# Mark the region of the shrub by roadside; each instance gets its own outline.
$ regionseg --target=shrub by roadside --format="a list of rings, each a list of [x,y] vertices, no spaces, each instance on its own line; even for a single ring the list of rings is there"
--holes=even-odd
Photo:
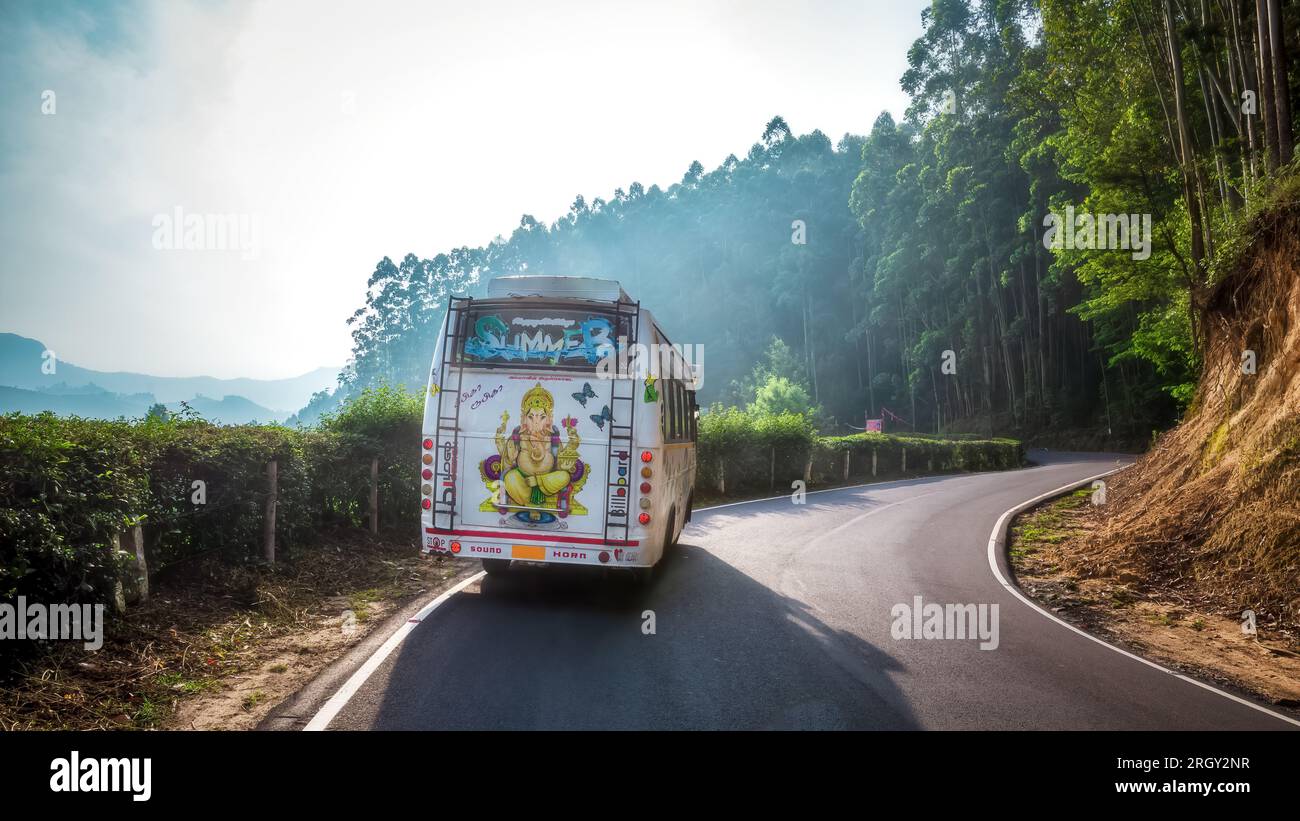
[[[0,417],[0,570],[0,600],[24,596],[30,601],[111,603],[123,562],[114,535],[142,524],[151,575],[164,574],[183,563],[214,554],[232,565],[259,561],[268,494],[267,461],[277,462],[276,542],[281,557],[309,544],[323,527],[361,524],[367,515],[370,462],[378,457],[380,508],[384,524],[413,521],[417,503],[418,440],[422,405],[400,388],[366,391],[312,431],[274,425],[221,426],[186,416],[130,422],[11,414]]]
[[[942,439],[931,436],[870,433],[830,437],[817,435],[807,418],[798,414],[763,415],[732,408],[714,408],[700,417],[697,486],[701,494],[724,496],[788,488],[794,479],[807,479],[812,486],[873,477],[890,478],[931,473],[1009,469],[1024,464],[1024,449],[1020,442],[1007,439]]]

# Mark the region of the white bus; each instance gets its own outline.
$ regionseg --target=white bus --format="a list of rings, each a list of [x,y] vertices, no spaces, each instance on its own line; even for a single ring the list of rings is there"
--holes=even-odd
[[[422,551],[481,561],[488,574],[505,573],[513,561],[585,565],[621,569],[645,582],[691,517],[696,458],[698,371],[673,347],[652,316],[612,281],[573,277],[517,276],[492,279],[485,298],[452,298],[435,349],[426,396],[421,447]]]

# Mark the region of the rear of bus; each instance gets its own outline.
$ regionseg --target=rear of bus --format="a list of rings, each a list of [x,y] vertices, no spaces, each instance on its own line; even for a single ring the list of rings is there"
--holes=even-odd
[[[485,300],[453,299],[438,342],[427,392],[422,441],[422,527],[425,552],[482,560],[489,573],[504,571],[512,560],[636,569],[650,567],[660,557],[663,526],[641,506],[641,491],[654,477],[658,447],[638,447],[638,442],[656,441],[658,416],[635,380],[602,378],[597,365],[623,338],[635,339],[642,314],[615,283],[598,280],[530,277],[495,280]],[[521,286],[510,279],[530,280],[529,296],[501,295]]]

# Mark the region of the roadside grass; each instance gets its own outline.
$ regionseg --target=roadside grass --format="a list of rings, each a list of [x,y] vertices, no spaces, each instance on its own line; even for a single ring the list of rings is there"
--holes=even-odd
[[[103,648],[90,653],[75,643],[54,643],[36,648],[6,671],[0,681],[0,730],[167,729],[182,705],[213,697],[239,698],[245,712],[266,707],[271,696],[266,682],[256,682],[251,692],[232,691],[232,681],[263,671],[290,687],[304,666],[284,657],[284,642],[291,641],[288,652],[301,659],[322,651],[309,637],[323,630],[335,636],[343,609],[351,607],[359,623],[372,618],[383,606],[429,590],[454,572],[445,558],[420,558],[416,541],[404,530],[373,537],[364,530],[344,529],[325,535],[317,545],[296,550],[290,559],[272,569],[223,564],[217,559],[191,568],[184,578],[164,579],[155,586],[150,600],[106,624]]]
[[[1077,516],[1069,515],[1085,509],[1090,503],[1092,490],[1083,488],[1050,503],[1017,519],[1011,531],[1011,543],[1009,553],[1014,565],[1039,552],[1043,546],[1058,544],[1082,532],[1076,524]]]
[[[1209,602],[1190,598],[1166,582],[1143,573],[1141,567],[1119,562],[1097,562],[1089,548],[1113,512],[1111,505],[1091,506],[1091,488],[1083,488],[1019,515],[1011,526],[1008,550],[1014,581],[1030,598],[1071,623],[1118,646],[1219,685],[1228,682],[1245,693],[1286,710],[1300,705],[1300,652],[1292,635],[1260,625],[1257,634],[1244,634],[1237,611],[1220,612]],[[1109,488],[1110,503],[1115,503],[1115,486]]]

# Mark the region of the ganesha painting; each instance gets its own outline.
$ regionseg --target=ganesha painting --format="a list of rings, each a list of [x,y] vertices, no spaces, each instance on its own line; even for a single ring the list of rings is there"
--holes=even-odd
[[[480,464],[481,477],[492,495],[479,506],[482,512],[498,512],[503,516],[512,512],[516,520],[528,524],[548,524],[571,515],[586,515],[587,510],[575,497],[587,480],[588,468],[579,457],[578,448],[581,440],[576,430],[577,420],[569,416],[560,421],[566,432],[564,443],[553,421],[554,399],[539,382],[522,396],[519,423],[507,437],[509,411],[503,412],[495,436],[496,452]]]

